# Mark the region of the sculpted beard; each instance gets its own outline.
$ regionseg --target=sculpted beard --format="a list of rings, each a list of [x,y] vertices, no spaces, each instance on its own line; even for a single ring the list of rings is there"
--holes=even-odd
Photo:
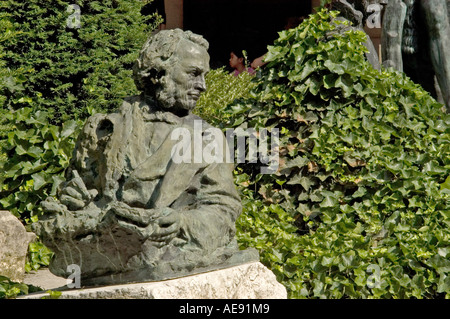
[[[167,75],[164,75],[160,80],[160,85],[157,90],[156,88],[155,96],[158,103],[162,108],[166,109],[170,109],[174,107],[176,103],[176,87],[175,83],[171,80],[169,79]]]
[[[160,85],[158,89],[156,89],[155,94],[156,99],[161,107],[165,109],[170,109],[176,113],[183,113],[187,112],[191,110],[195,107],[196,100],[189,99],[189,90],[191,89],[192,83],[187,83],[184,85],[178,85],[171,79],[169,75],[163,76],[160,81]]]

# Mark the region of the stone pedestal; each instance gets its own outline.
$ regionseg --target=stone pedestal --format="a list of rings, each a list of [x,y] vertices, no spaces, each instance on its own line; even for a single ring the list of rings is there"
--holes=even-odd
[[[185,277],[163,281],[98,287],[67,290],[63,290],[60,299],[287,299],[287,293],[285,287],[278,282],[275,276],[272,272],[259,262],[254,262],[233,267]],[[37,299],[49,295],[46,293],[36,293],[20,297],[20,299]]]
[[[29,243],[36,238],[34,233],[27,232],[25,228],[17,218],[8,211],[0,211],[0,275],[8,277],[11,280],[17,282],[21,282],[23,279],[25,271],[25,261]]]

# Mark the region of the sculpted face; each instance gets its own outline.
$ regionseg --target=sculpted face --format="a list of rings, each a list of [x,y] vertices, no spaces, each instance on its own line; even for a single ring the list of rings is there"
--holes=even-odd
[[[181,40],[175,53],[179,60],[167,70],[165,75],[162,80],[162,86],[161,90],[157,92],[157,99],[162,107],[168,109],[172,112],[178,115],[185,115],[195,107],[196,103],[199,98],[201,93],[206,90],[205,75],[209,70],[209,56],[205,48],[199,45],[186,40]]]

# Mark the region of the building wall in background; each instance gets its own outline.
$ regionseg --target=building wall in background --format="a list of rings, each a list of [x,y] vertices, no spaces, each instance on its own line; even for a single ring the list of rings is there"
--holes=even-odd
[[[287,16],[307,16],[312,10],[320,5],[320,0],[301,1],[297,0],[159,0],[164,2],[166,17],[166,29],[180,28],[193,31],[202,35],[210,42],[210,50],[212,67],[217,67],[228,64],[229,50],[240,48],[246,50],[252,59],[264,53],[265,48],[276,39],[277,31],[281,31],[285,26]],[[381,49],[381,28],[377,29],[365,28],[380,55]]]

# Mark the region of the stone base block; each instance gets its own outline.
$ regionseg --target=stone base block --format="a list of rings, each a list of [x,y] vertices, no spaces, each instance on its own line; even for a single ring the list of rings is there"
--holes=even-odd
[[[60,299],[287,299],[287,293],[285,287],[278,282],[275,276],[272,272],[259,262],[254,262],[229,268],[209,272],[180,278],[157,282],[150,282],[99,287],[63,290]],[[20,297],[20,299],[37,299],[49,295],[46,293],[35,293]]]

